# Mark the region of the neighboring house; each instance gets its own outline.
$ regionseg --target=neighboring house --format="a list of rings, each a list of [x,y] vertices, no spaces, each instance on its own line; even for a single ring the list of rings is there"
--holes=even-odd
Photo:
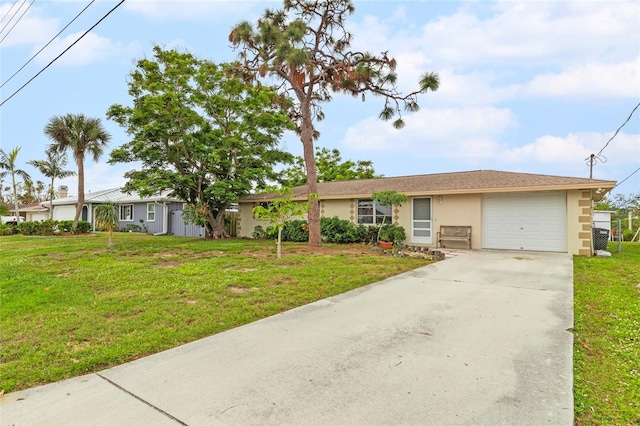
[[[434,247],[440,226],[472,226],[472,248],[562,252],[578,255],[592,254],[592,205],[615,186],[615,181],[487,170],[445,173],[336,182],[318,183],[321,217],[338,217],[356,223],[370,224],[380,222],[385,207],[374,206],[371,197],[372,192],[391,190],[408,195],[409,201],[386,211],[392,215],[393,223],[404,227],[407,234],[407,244]],[[267,225],[252,216],[252,207],[270,199],[264,194],[255,194],[241,200],[239,204],[238,236],[250,238],[256,225]],[[306,186],[294,187],[294,200],[307,200]],[[447,242],[446,247],[466,247],[465,242]]]
[[[192,224],[185,225],[182,216],[184,202],[171,197],[166,193],[143,198],[136,193],[127,194],[118,188],[86,193],[80,220],[90,221],[95,227],[93,211],[97,205],[108,203],[118,204],[119,229],[126,229],[128,224],[140,227],[142,231],[151,234],[167,234],[192,237],[205,237],[204,227]],[[70,220],[74,218],[77,201],[77,197],[62,197],[53,201],[53,220]]]
[[[607,229],[610,239],[613,240],[613,236],[611,224],[611,215],[616,212],[612,211],[597,210],[593,212],[593,227],[596,228]]]
[[[19,206],[19,211],[20,215],[24,217],[26,221],[43,221],[49,219],[49,209],[48,205],[49,201],[43,201],[45,202],[31,204]],[[15,214],[15,209],[10,209],[11,214]]]

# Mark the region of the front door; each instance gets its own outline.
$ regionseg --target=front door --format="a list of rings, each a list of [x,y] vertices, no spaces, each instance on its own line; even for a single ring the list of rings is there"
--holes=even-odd
[[[411,242],[418,244],[433,244],[432,230],[431,198],[412,198],[412,221]]]

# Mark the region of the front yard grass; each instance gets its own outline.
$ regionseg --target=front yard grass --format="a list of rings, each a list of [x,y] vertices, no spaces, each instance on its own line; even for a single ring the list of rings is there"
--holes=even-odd
[[[107,248],[107,236],[100,233],[96,236],[54,237],[27,237],[20,235],[0,238],[0,391],[11,392],[104,369],[211,335],[428,264],[425,259],[385,257],[373,251],[368,246],[327,244],[321,249],[311,249],[306,244],[284,243],[282,261],[275,260],[275,242],[233,239],[210,241],[167,236],[155,237],[142,234],[119,233],[115,235],[116,248]]]
[[[618,243],[610,243],[608,248],[613,257],[574,257],[574,392],[576,425],[640,425],[640,243],[623,243],[621,254],[616,252]]]

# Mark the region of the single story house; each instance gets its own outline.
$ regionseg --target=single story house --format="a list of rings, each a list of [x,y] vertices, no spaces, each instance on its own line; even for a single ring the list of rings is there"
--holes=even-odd
[[[42,202],[19,206],[19,210],[20,216],[24,217],[26,221],[43,221],[49,219],[49,201],[44,201]],[[16,213],[14,208],[10,210],[10,211],[13,216]]]
[[[393,223],[404,227],[407,234],[407,244],[431,247],[437,246],[436,236],[441,226],[471,226],[471,248],[476,249],[496,249],[561,252],[577,255],[588,255],[592,253],[592,209],[594,201],[598,201],[616,185],[616,181],[489,170],[473,171],[318,183],[321,217],[337,217],[364,224],[380,223],[382,213],[391,214]],[[252,208],[262,202],[267,202],[275,196],[267,194],[254,194],[241,200],[239,204],[238,236],[250,238],[256,225],[264,227],[269,224],[253,217]],[[410,201],[391,207],[375,206],[371,198],[373,191],[394,191],[407,195]],[[307,197],[306,186],[294,187],[294,200],[305,201]],[[467,244],[459,242],[447,242],[446,246],[465,248]]]
[[[80,219],[92,223],[95,228],[94,211],[96,206],[107,203],[113,203],[118,205],[119,229],[138,228],[143,232],[159,235],[164,234],[192,237],[205,237],[205,231],[203,226],[192,224],[184,225],[182,214],[184,207],[184,203],[176,198],[171,197],[169,193],[157,194],[150,197],[142,197],[136,193],[128,194],[118,188],[86,193],[83,208]],[[78,200],[76,196],[68,196],[65,192],[60,191],[59,198],[53,201],[53,220],[73,220]]]

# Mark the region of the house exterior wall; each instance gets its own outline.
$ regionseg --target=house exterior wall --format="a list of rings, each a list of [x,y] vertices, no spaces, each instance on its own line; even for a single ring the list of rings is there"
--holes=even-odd
[[[142,232],[145,232],[151,234],[162,233],[163,231],[164,211],[162,203],[149,203],[145,202],[135,203],[126,203],[126,202],[121,205],[133,205],[133,221],[119,221],[119,228],[122,229],[129,225],[139,226]],[[155,221],[147,221],[147,204],[155,204]]]
[[[69,220],[73,220],[75,215],[76,207],[75,205],[62,205],[58,206],[54,206],[53,211],[53,219],[58,221]]]
[[[482,194],[448,194],[443,196],[436,195],[423,197],[431,197],[432,207],[432,227],[433,243],[427,246],[435,247],[437,242],[436,236],[440,226],[472,226],[472,249],[482,249]],[[586,190],[566,190],[567,204],[567,253],[575,255],[590,255],[592,233],[591,229],[592,213],[591,190]],[[357,198],[351,199],[329,200],[321,200],[321,217],[336,217],[357,223]],[[259,224],[265,229],[269,222],[255,220],[251,212],[253,203],[241,203],[239,209],[240,219],[239,236],[250,238],[255,226]],[[412,213],[412,198],[399,207],[394,205],[393,214],[393,223],[405,228],[407,236],[406,244],[415,244],[411,241]],[[446,248],[466,248],[466,243],[449,241]]]
[[[25,215],[25,220],[28,221],[44,221],[49,219],[49,215],[48,212],[26,212]]]
[[[436,245],[437,233],[441,226],[471,226],[471,247],[478,249],[482,248],[482,194],[471,194],[463,195],[450,195],[436,196],[432,197],[434,246]],[[447,241],[445,245],[449,248],[467,248],[466,242],[461,241]]]
[[[197,238],[204,238],[206,235],[204,227],[193,224],[185,224],[182,217],[183,209],[183,203],[179,202],[171,202],[168,207],[168,233],[177,236],[181,236]]]
[[[567,243],[568,253],[575,255],[590,255],[592,252],[592,203],[591,190],[575,190],[573,191],[567,191]]]

